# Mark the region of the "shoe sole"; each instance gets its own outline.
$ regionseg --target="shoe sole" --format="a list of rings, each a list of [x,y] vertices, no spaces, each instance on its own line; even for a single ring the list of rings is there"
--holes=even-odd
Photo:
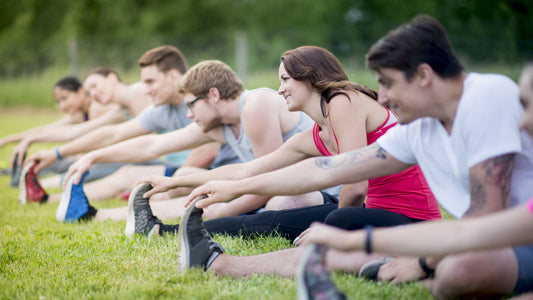
[[[374,260],[372,260],[362,265],[358,273],[358,276],[362,278],[366,278],[370,280],[377,280],[377,275],[381,266],[395,259],[392,257],[384,257]],[[365,271],[367,268],[377,266],[375,265],[379,265],[378,269],[377,267],[376,278],[373,278],[373,276],[369,277],[370,276],[365,276]]]
[[[128,199],[128,213],[127,222],[125,230],[125,235],[129,238],[130,238],[134,237],[135,233],[135,221],[134,202],[135,196],[138,192],[140,190],[144,188],[145,188],[146,183],[144,184],[140,184],[135,187],[130,194],[129,198]]]
[[[56,217],[57,221],[61,222],[65,222],[65,218],[70,202],[73,183],[73,179],[72,176],[69,180],[65,190],[62,194],[60,202],[56,212]]]
[[[21,173],[19,180],[19,202],[22,204],[27,204],[28,200],[27,198],[26,181],[26,175],[29,171],[30,169],[33,165],[33,163],[30,163],[25,166],[24,167]]]
[[[186,209],[180,221],[178,233],[178,240],[179,244],[178,251],[178,266],[177,268],[179,272],[183,272],[190,268],[190,260],[188,259],[190,255],[190,248],[188,240],[185,234],[187,232],[188,226],[187,227],[188,220],[195,206],[195,204],[198,200],[206,198],[208,196],[201,196],[193,200]]]
[[[296,276],[297,282],[296,281],[297,287],[297,300],[306,300],[311,299],[307,289],[305,281],[305,268],[310,255],[316,251],[317,245],[313,244],[305,248],[302,256],[300,259],[300,263],[298,264]]]

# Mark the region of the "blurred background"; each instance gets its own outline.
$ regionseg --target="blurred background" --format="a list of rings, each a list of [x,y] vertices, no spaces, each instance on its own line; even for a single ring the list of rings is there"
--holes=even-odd
[[[43,78],[50,92],[55,79],[68,73],[82,77],[86,72],[97,66],[105,65],[116,69],[130,81],[138,80],[137,60],[146,50],[165,44],[176,46],[185,54],[190,66],[204,59],[220,59],[232,66],[246,82],[261,86],[257,81],[266,80],[264,85],[277,88],[277,69],[280,55],[286,50],[303,45],[315,45],[325,47],[334,53],[348,70],[354,74],[364,69],[364,55],[371,45],[390,30],[422,13],[432,15],[444,25],[456,51],[468,69],[479,69],[505,73],[517,80],[519,67],[528,59],[533,58],[533,0],[325,0],[158,0],[1,0],[0,8],[0,89],[8,89],[8,83],[18,85],[20,79]],[[0,106],[23,101],[0,91]],[[362,83],[372,85],[372,76],[362,75]]]

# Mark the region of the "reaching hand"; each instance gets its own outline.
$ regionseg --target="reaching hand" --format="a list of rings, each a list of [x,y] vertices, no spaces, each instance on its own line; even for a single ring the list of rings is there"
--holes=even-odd
[[[155,176],[151,176],[140,179],[137,184],[142,183],[147,183],[152,185],[152,188],[143,195],[144,198],[149,198],[153,195],[157,193],[160,193],[165,192],[171,189],[176,187],[176,186],[175,182],[176,178],[161,176],[157,176],[153,175]]]
[[[357,250],[350,247],[350,246],[347,242],[346,235],[349,231],[337,228],[332,226],[317,222],[313,222],[311,226],[299,235],[295,240],[295,245],[300,246],[310,244],[317,244],[322,245],[344,251]]]
[[[14,147],[12,154],[11,160],[11,164],[9,165],[13,165],[15,158],[17,158],[17,163],[20,167],[24,163],[25,153],[26,153],[28,149],[30,144],[26,143],[23,139],[18,145]]]
[[[86,155],[79,159],[74,163],[70,166],[64,178],[63,183],[63,189],[65,188],[69,181],[70,177],[73,177],[73,183],[78,185],[81,179],[82,175],[90,169],[92,165],[92,159]]]
[[[35,169],[36,174],[44,168],[51,165],[57,160],[57,156],[56,155],[55,150],[51,149],[49,150],[42,150],[35,153],[27,158],[25,163],[27,164],[32,162],[34,161],[36,162]],[[19,154],[19,159],[21,158]]]
[[[198,200],[195,204],[197,208],[204,208],[214,203],[225,202],[234,199],[243,195],[243,194],[239,192],[239,181],[211,181],[195,189],[191,192],[186,200],[185,206],[188,206],[192,201],[198,197],[203,197],[207,196],[206,198]]]
[[[380,267],[378,275],[378,279],[382,281],[390,281],[394,283],[401,283],[413,281],[423,278],[426,276],[425,272],[421,269],[417,258],[409,257],[401,257],[393,260],[387,263]]]

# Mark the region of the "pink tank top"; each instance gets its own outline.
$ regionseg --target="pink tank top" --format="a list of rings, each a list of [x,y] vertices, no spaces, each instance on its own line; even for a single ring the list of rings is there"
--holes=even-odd
[[[533,198],[532,198],[528,201],[527,206],[528,208],[532,215],[533,215]]]
[[[377,208],[384,209],[398,213],[414,219],[429,220],[441,218],[440,210],[438,204],[427,183],[419,167],[415,166],[396,174],[370,179],[369,182],[365,206],[368,208]],[[391,113],[387,108],[388,115],[386,121],[378,128],[372,132],[367,133],[367,144],[372,144],[381,136],[398,123],[390,121]],[[313,137],[315,145],[321,154],[325,156],[332,156],[325,146],[319,135],[320,127],[316,122],[313,128]],[[337,149],[340,149],[335,133],[333,132],[334,137],[337,145]]]

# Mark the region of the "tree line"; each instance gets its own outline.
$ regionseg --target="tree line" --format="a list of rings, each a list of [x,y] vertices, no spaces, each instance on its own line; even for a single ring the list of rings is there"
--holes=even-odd
[[[191,63],[204,59],[218,58],[234,65],[239,60],[235,46],[245,43],[247,68],[269,68],[277,65],[283,51],[302,45],[317,45],[327,48],[343,60],[363,64],[366,50],[379,38],[391,29],[422,13],[434,16],[446,27],[453,45],[460,56],[479,63],[493,62],[510,63],[522,62],[533,57],[533,0],[412,0],[408,1],[370,0],[164,0],[157,1],[141,0],[46,0],[2,0],[0,6],[0,76],[5,78],[41,71],[53,65],[80,64],[82,69],[105,65],[120,69],[135,68],[137,60],[146,50],[164,44],[174,45],[182,50]]]

